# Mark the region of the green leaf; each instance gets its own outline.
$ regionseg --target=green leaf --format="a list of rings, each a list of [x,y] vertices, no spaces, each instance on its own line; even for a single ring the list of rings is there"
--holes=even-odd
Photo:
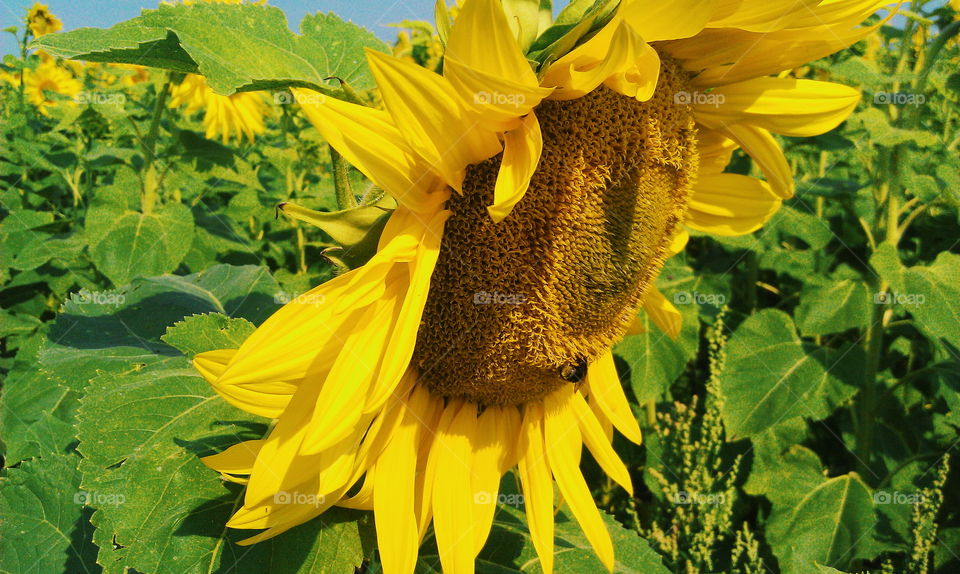
[[[18,270],[26,270],[35,269],[52,258],[56,252],[43,242],[51,236],[40,229],[53,222],[53,214],[49,212],[41,212],[25,210],[17,210],[9,213],[0,223],[0,259],[4,267],[11,267]]]
[[[51,331],[50,342],[40,357],[44,369],[58,374],[66,386],[85,390],[77,417],[83,499],[95,511],[90,519],[97,528],[93,540],[100,548],[98,560],[107,572],[182,573],[221,571],[257,572],[261,571],[354,573],[369,546],[369,516],[346,510],[335,510],[272,541],[241,549],[235,543],[250,534],[225,529],[224,524],[241,502],[243,492],[235,485],[226,486],[215,473],[203,465],[198,457],[219,451],[242,440],[262,437],[267,421],[238,410],[223,401],[176,350],[159,339],[166,332],[169,343],[188,352],[235,341],[251,324],[229,316],[241,316],[257,324],[276,307],[274,298],[278,288],[263,268],[219,265],[206,272],[185,277],[167,276],[137,280],[129,288],[103,293],[104,302],[69,299]],[[201,325],[212,330],[201,335]],[[213,312],[217,315],[185,316]]]
[[[97,549],[91,542],[92,528],[88,521],[89,511],[83,508],[84,494],[79,488],[80,474],[76,467],[79,458],[74,454],[49,454],[42,458],[22,462],[18,468],[7,469],[5,476],[0,476],[0,527],[3,533],[0,537],[0,571],[24,574],[42,574],[58,572],[81,573],[100,572],[100,568],[95,562]]]
[[[191,247],[194,230],[193,217],[188,207],[178,203],[164,205],[148,214],[130,210],[123,210],[112,204],[99,202],[88,210],[85,228],[90,246],[91,257],[99,270],[116,285],[124,285],[134,278],[158,275],[175,270]]]
[[[245,339],[255,330],[255,326],[244,318],[232,318],[219,313],[208,314],[190,316],[168,328],[161,340],[182,352],[186,356],[190,357],[206,351],[228,348],[239,348]]]
[[[831,364],[833,357],[824,349],[816,349],[802,343],[789,316],[778,310],[766,309],[748,318],[735,332],[728,342],[726,366],[720,378],[722,392],[725,398],[721,411],[729,438],[752,436],[794,417],[802,416],[816,420],[828,414],[831,408],[829,397],[845,393],[843,388],[848,384],[823,366]]]
[[[213,3],[197,3],[190,6],[179,4],[161,4],[157,10],[144,10],[140,16],[106,30],[86,28],[64,33],[47,35],[33,42],[33,46],[63,57],[99,62],[116,62],[136,64],[204,75],[216,92],[226,95],[239,91],[266,90],[297,86],[329,91],[340,87],[334,76],[361,90],[373,87],[374,83],[365,61],[364,48],[386,51],[386,46],[369,31],[342,20],[333,13],[307,15],[302,22],[300,35],[290,32],[285,14],[277,7],[253,4],[229,5]]]
[[[842,280],[819,286],[808,283],[803,288],[800,304],[796,311],[796,319],[801,332],[804,336],[822,335],[840,332],[854,328],[866,327],[871,316],[871,296],[868,288],[862,281]]]
[[[905,305],[916,321],[917,326],[932,338],[942,344],[946,342],[960,349],[960,255],[944,252],[936,258],[932,265],[913,267],[906,270],[905,275],[907,292],[903,294],[893,294],[899,296],[892,302]]]
[[[780,488],[792,490],[797,494],[802,493],[792,505],[775,504],[767,525],[767,539],[779,561],[783,574],[807,574],[816,563],[845,568],[858,558],[865,558],[864,552],[870,539],[870,534],[876,523],[873,500],[870,490],[855,473],[824,480],[812,489],[805,485],[802,489],[790,482],[783,483]]]
[[[870,264],[876,273],[893,288],[897,292],[904,292],[906,289],[906,285],[904,273],[905,269],[902,264],[896,248],[890,244],[885,242],[878,246],[877,250],[870,256]]]
[[[669,389],[671,384],[683,373],[688,362],[695,358],[698,345],[699,322],[698,317],[698,306],[692,303],[677,305],[683,317],[683,324],[680,334],[675,341],[657,327],[643,311],[638,316],[646,332],[626,337],[615,347],[613,352],[627,363],[633,392],[639,404],[660,400]]]

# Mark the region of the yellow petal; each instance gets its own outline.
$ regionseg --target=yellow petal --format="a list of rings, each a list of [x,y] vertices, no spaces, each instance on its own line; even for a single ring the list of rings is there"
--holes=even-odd
[[[546,454],[543,426],[543,406],[535,401],[526,404],[521,428],[518,469],[523,492],[526,517],[531,538],[540,560],[544,574],[552,574],[554,559],[554,500],[553,481]]]
[[[644,299],[643,308],[650,318],[657,326],[662,331],[672,339],[676,339],[679,335],[682,325],[682,316],[673,304],[669,302],[659,289],[651,285]]]
[[[451,84],[442,77],[414,63],[372,50],[367,50],[367,58],[387,110],[412,151],[419,155],[453,189],[461,191],[466,166],[478,163],[500,152],[501,148],[496,133],[479,125],[463,104]]]
[[[700,154],[699,173],[704,174],[711,174],[722,173],[731,161],[733,152],[738,148],[737,144],[720,131],[698,126],[698,150]]]
[[[589,367],[586,381],[589,387],[590,396],[597,404],[604,414],[625,437],[636,444],[640,444],[642,439],[640,429],[636,419],[631,411],[619,379],[612,353],[607,351]]]
[[[414,211],[433,212],[449,197],[444,191],[435,191],[439,185],[434,178],[423,176],[428,170],[427,165],[413,153],[387,112],[345,102],[301,89],[293,89],[296,99],[310,121],[328,143],[334,147],[344,158],[403,205]]]
[[[472,467],[472,482],[475,549],[477,553],[482,549],[489,535],[498,500],[500,479],[503,475],[515,462],[511,446],[519,436],[521,421],[517,409],[511,405],[506,407],[487,407],[478,419]]]
[[[612,20],[601,29],[597,34],[550,65],[543,78],[541,85],[556,88],[549,99],[567,100],[581,97],[592,91],[611,77],[624,73],[633,68],[637,63],[636,57],[643,41],[630,25],[615,16]]]
[[[718,0],[671,0],[667,2],[660,0],[633,0],[623,2],[620,8],[621,16],[648,42],[686,38],[693,36],[700,32],[714,13]]]
[[[374,513],[379,551],[385,572],[414,572],[419,544],[414,506],[414,490],[420,432],[420,422],[415,419],[412,412],[407,410],[399,427],[395,430],[389,443],[377,461],[377,471],[374,475]]]
[[[604,81],[605,85],[617,92],[640,101],[647,101],[653,96],[659,79],[661,61],[656,51],[648,44],[638,40],[635,45],[634,63],[626,69],[610,76]]]
[[[743,149],[757,164],[763,172],[773,192],[779,197],[785,199],[792,197],[795,192],[795,188],[792,170],[779,144],[769,131],[747,124],[735,124],[727,127],[725,133]]]
[[[620,485],[632,496],[633,492],[632,483],[627,468],[613,449],[604,429],[593,413],[583,396],[578,392],[572,394],[569,403],[577,419],[584,443],[604,472]]]
[[[499,222],[506,218],[514,207],[524,196],[539,163],[543,145],[541,128],[535,114],[531,112],[524,118],[520,127],[505,134],[503,156],[494,191],[494,204],[488,207],[488,211],[495,222]]]
[[[209,383],[211,383],[221,376],[231,359],[235,356],[237,349],[220,349],[197,354],[192,361],[194,367],[204,378]]]
[[[685,248],[689,240],[689,234],[686,230],[681,228],[676,233],[667,249],[668,257],[671,257],[684,251]]]
[[[371,467],[366,472],[363,483],[359,491],[352,496],[342,499],[335,504],[338,506],[357,510],[374,511],[374,506],[373,497],[374,493],[375,473],[375,467]]]
[[[250,440],[233,445],[220,453],[201,458],[201,462],[210,468],[222,473],[249,475],[252,471],[255,460],[263,445],[264,440]]]
[[[301,448],[303,452],[309,454],[321,452],[342,440],[352,433],[364,415],[365,399],[378,372],[389,338],[402,306],[402,299],[406,285],[407,271],[399,267],[392,275],[391,280],[396,285],[381,299],[363,310],[356,317],[356,323],[346,333],[341,350],[321,389]]]
[[[712,28],[737,28],[755,32],[768,33],[783,29],[793,25],[803,15],[822,0],[766,0],[762,2],[745,2],[732,14],[720,19],[712,18],[708,26]]]
[[[551,91],[539,87],[538,79],[520,48],[498,0],[472,0],[464,4],[453,27],[445,53],[444,74],[459,93],[460,97],[496,129],[506,130],[515,128],[519,122],[518,118],[530,112]]]
[[[715,129],[742,122],[790,137],[808,137],[824,133],[836,127],[853,111],[860,99],[860,94],[857,90],[840,84],[809,80],[799,80],[788,78],[760,78],[718,88],[711,93],[720,104],[695,104],[694,109],[697,120],[709,128]]]
[[[687,225],[692,228],[717,235],[732,236],[747,234],[759,229],[780,207],[781,199],[774,194],[767,183],[752,177],[734,174],[702,175],[695,185],[693,194],[689,203]]]
[[[431,279],[439,256],[440,244],[445,223],[451,214],[448,210],[436,214],[423,228],[415,260],[410,263],[410,281],[386,349],[380,370],[366,399],[364,413],[372,413],[379,410],[389,395],[397,386],[398,382],[407,369],[414,350],[424,307],[428,296]]]
[[[577,520],[594,550],[608,571],[612,572],[614,567],[614,553],[611,539],[579,468],[582,445],[580,431],[570,403],[575,393],[572,386],[565,386],[544,398],[545,424],[545,440],[548,460],[560,492]]]
[[[436,454],[435,476],[433,485],[432,498],[435,537],[443,571],[450,574],[472,574],[474,570],[474,560],[476,555],[473,513],[473,501],[471,485],[471,441],[475,436],[477,423],[476,405],[453,399],[448,404],[440,421],[430,455]]]

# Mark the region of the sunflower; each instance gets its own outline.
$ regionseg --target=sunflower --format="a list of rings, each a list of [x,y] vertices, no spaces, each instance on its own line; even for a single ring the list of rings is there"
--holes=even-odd
[[[199,354],[193,364],[224,399],[248,412],[277,420],[267,435],[203,459],[226,479],[246,484],[244,504],[228,523],[232,528],[264,530],[241,544],[267,540],[336,506],[373,510],[384,572],[413,572],[421,542],[431,522],[444,572],[471,572],[490,531],[501,477],[516,467],[531,535],[545,573],[553,571],[554,484],[607,570],[614,567],[614,548],[579,467],[584,444],[611,479],[632,493],[630,474],[611,446],[613,428],[637,444],[642,436],[617,374],[610,348],[633,328],[640,308],[670,336],[679,331],[679,314],[653,284],[665,258],[682,250],[689,229],[721,235],[741,235],[758,229],[794,191],[791,170],[773,134],[804,138],[836,127],[858,105],[858,91],[838,84],[770,76],[839,50],[866,36],[874,28],[857,26],[883,3],[862,0],[741,2],[736,0],[623,1],[613,10],[590,11],[560,39],[521,42],[498,0],[466,0],[447,37],[442,75],[390,55],[369,51],[368,60],[382,97],[383,111],[319,96],[297,98],[311,122],[343,156],[397,201],[372,259],[282,307],[237,348]],[[723,172],[738,147],[754,159],[765,179]]]
[[[219,138],[225,146],[233,137],[239,142],[245,138],[252,142],[255,136],[265,132],[264,116],[269,111],[262,95],[257,93],[240,93],[224,96],[215,93],[202,76],[190,74],[179,84],[172,89],[171,94],[170,107],[185,107],[186,113],[190,114],[200,110],[204,111],[203,123],[206,131],[204,136],[210,139]]]
[[[83,88],[81,82],[75,78],[71,72],[58,65],[54,58],[48,56],[43,58],[40,64],[33,70],[26,70],[24,74],[24,93],[29,101],[44,115],[49,115],[48,109],[61,103],[73,104],[73,98],[77,96]]]
[[[48,6],[37,2],[28,10],[27,17],[27,24],[30,31],[34,37],[40,37],[47,34],[56,32],[62,30],[62,22],[53,14],[49,10]]]

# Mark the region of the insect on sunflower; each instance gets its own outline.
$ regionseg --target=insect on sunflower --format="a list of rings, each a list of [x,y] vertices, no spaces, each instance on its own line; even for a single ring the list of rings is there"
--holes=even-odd
[[[584,444],[607,475],[631,493],[630,474],[611,446],[613,427],[636,444],[642,439],[616,371],[610,347],[629,332],[640,308],[668,335],[677,335],[680,314],[652,284],[667,257],[683,249],[688,228],[726,236],[756,231],[794,191],[791,171],[773,134],[806,137],[835,128],[857,106],[859,92],[838,84],[769,76],[843,49],[871,32],[859,24],[885,3],[873,0],[743,2],[732,0],[627,1],[597,4],[566,36],[522,43],[498,0],[465,0],[447,38],[441,74],[380,52],[368,51],[368,60],[383,99],[382,111],[301,92],[298,98],[308,118],[334,148],[397,201],[374,255],[365,265],[323,284],[277,311],[240,348],[199,354],[194,365],[225,399],[248,412],[278,420],[264,439],[245,442],[203,460],[227,479],[247,484],[243,505],[227,526],[264,530],[243,543],[264,541],[337,505],[374,511],[382,563],[387,573],[413,572],[421,540],[432,522],[442,566],[446,572],[470,572],[491,528],[501,476],[517,467],[529,529],[545,573],[553,568],[554,484],[606,568],[614,568],[614,548],[579,467]],[[755,160],[766,179],[723,173],[737,147]],[[276,496],[287,491],[312,495],[303,505]]]

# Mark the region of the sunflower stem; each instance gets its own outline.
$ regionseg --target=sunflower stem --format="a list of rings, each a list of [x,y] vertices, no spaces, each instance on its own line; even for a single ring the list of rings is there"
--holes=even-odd
[[[157,177],[155,147],[163,114],[165,110],[167,98],[171,90],[171,80],[169,76],[157,97],[150,126],[145,138],[141,139],[141,147],[145,162],[144,174],[141,180],[142,184],[142,191],[141,206],[143,213],[150,213],[157,202],[158,181]]]

